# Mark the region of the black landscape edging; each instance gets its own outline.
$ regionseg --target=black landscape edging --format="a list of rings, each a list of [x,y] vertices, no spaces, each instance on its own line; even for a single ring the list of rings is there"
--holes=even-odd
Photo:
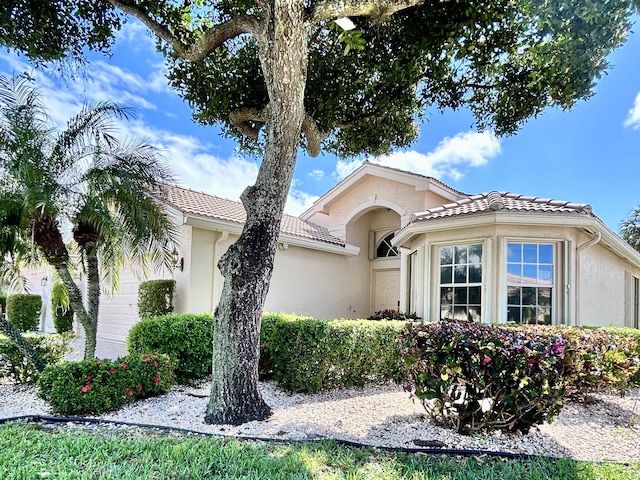
[[[543,459],[553,461],[561,460],[561,457],[486,450],[466,449],[411,448],[407,447],[391,447],[370,445],[352,441],[328,438],[308,439],[286,439],[230,435],[203,432],[177,427],[165,426],[87,417],[70,417],[35,415],[25,415],[16,417],[0,418],[0,425],[11,422],[21,421],[63,423],[82,423],[119,425],[151,429],[156,429],[177,432],[190,435],[223,438],[232,438],[242,441],[250,441],[284,443],[318,443],[322,441],[332,441],[342,446],[361,448],[371,448],[383,451],[399,453],[418,453],[430,455],[446,455],[470,457],[483,455],[494,457],[514,459]]]

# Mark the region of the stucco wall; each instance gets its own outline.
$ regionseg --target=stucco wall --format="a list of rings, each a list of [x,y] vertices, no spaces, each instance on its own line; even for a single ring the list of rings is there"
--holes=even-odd
[[[580,255],[579,264],[582,274],[579,281],[577,316],[579,324],[594,326],[623,326],[625,322],[625,271],[631,271],[635,276],[640,276],[640,271],[631,267],[618,256],[602,245],[596,244],[583,250]]]

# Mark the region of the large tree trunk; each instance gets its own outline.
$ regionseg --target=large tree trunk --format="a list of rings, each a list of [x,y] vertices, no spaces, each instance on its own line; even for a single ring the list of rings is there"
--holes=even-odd
[[[235,424],[267,418],[271,412],[258,390],[259,341],[261,316],[271,277],[282,216],[293,174],[304,112],[304,93],[307,65],[307,33],[303,18],[303,3],[298,0],[269,0],[263,21],[265,30],[258,38],[260,46],[260,59],[269,94],[269,113],[266,127],[266,149],[255,186],[246,189],[241,197],[248,216],[241,236],[222,258],[219,267],[225,278],[224,288],[214,321],[212,387],[205,419],[206,423]]]

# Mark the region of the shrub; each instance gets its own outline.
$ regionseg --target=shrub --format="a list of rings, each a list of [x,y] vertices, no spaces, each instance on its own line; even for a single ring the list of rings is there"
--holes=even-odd
[[[138,314],[141,319],[149,318],[159,316],[167,315],[173,312],[173,300],[176,282],[173,280],[151,280],[140,283],[138,294]]]
[[[130,355],[114,360],[91,359],[75,362],[66,362],[59,365],[46,367],[38,383],[38,395],[50,404],[53,412],[58,414],[71,415],[90,413],[97,414],[116,409],[128,402],[161,394],[169,391],[173,382],[173,363],[168,355],[155,353]]]
[[[0,334],[0,379],[7,379],[19,383],[27,384],[36,383],[39,377],[39,373],[32,364],[26,361],[15,345],[6,337]],[[46,365],[55,365],[60,363],[65,360],[67,355],[73,351],[72,340],[77,337],[72,334],[32,334],[28,333],[23,336],[34,348]]]
[[[405,312],[400,312],[395,310],[389,309],[377,311],[367,319],[372,320],[417,320],[421,318],[415,313]]]
[[[42,300],[40,295],[26,294],[12,294],[7,299],[7,317],[10,322],[22,331],[35,330],[39,323],[42,304]]]
[[[56,333],[72,332],[74,315],[73,309],[69,303],[68,298],[67,290],[65,285],[61,283],[55,283],[52,288],[51,301],[53,321]]]
[[[6,312],[7,297],[5,293],[0,293],[0,313],[5,314]]]
[[[211,373],[212,362],[213,318],[212,314],[174,314],[170,315],[144,319],[133,326],[129,333],[127,341],[129,353],[143,353],[156,351],[169,354],[177,363],[175,374],[177,382],[182,384],[205,377]]]
[[[528,432],[531,426],[552,420],[561,410],[566,391],[565,372],[568,362],[565,356],[566,340],[563,336],[462,321],[444,321],[434,323],[408,326],[404,338],[402,355],[409,387],[415,388],[415,394],[435,421],[452,426],[460,433],[471,433],[481,430],[500,430]]]
[[[405,323],[395,322],[374,323],[364,320],[318,320],[307,317],[280,316],[279,319],[269,318],[266,322],[263,316],[263,325],[267,325],[262,340],[266,343],[262,353],[261,365],[267,372],[282,388],[294,392],[315,392],[328,388],[360,386],[370,383],[401,379],[400,354],[397,339]]]
[[[537,327],[529,326],[529,330],[561,335],[569,341],[565,351],[568,360],[568,364],[565,370],[565,379],[567,383],[568,395],[573,399],[578,401],[588,399],[593,393],[616,392],[622,394],[626,393],[632,385],[636,384],[640,378],[640,333],[632,329],[610,328],[584,328],[561,326],[541,326]]]

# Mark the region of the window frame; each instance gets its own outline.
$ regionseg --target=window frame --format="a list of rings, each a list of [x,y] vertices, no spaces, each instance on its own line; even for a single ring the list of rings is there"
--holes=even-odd
[[[469,317],[469,307],[474,306],[479,306],[479,314],[477,318],[472,320],[483,323],[487,310],[487,301],[485,293],[486,289],[487,275],[491,274],[487,270],[487,259],[488,249],[485,239],[461,239],[461,240],[434,245],[436,262],[434,262],[435,272],[434,284],[435,288],[435,312],[438,318],[443,319],[443,288],[451,288],[453,296],[452,300],[451,307],[455,309],[456,305],[467,307],[467,320]],[[442,249],[447,248],[451,248],[455,253],[455,247],[467,247],[467,256],[469,247],[478,245],[481,249],[481,258],[479,262],[470,262],[468,257],[465,263],[458,263],[453,257],[451,265],[452,275],[450,282],[442,282],[442,269],[450,264],[442,264]],[[456,265],[467,267],[466,282],[455,282],[455,273]],[[456,304],[455,299],[455,288],[467,288],[467,302]],[[469,276],[470,275],[469,268],[470,265],[480,265],[480,279],[471,283]],[[473,302],[469,302],[469,288],[475,288],[479,288],[479,303]]]
[[[509,322],[509,307],[520,307],[519,325],[525,325],[523,318],[523,309],[527,304],[523,304],[522,291],[520,293],[520,303],[516,305],[509,302],[509,287],[531,288],[536,289],[536,302],[534,306],[536,310],[534,317],[537,324],[546,324],[537,322],[539,314],[537,309],[549,307],[550,319],[549,325],[557,325],[557,317],[560,306],[562,283],[561,272],[561,246],[559,240],[546,238],[506,238],[504,245],[504,260],[503,267],[504,283],[501,287],[504,291],[503,313],[505,321]],[[548,284],[539,282],[539,266],[551,266],[552,281]],[[509,282],[509,265],[521,265],[521,283]],[[539,246],[548,245],[552,248],[551,264],[540,261]],[[521,257],[519,262],[509,261],[509,247],[515,244],[521,244]],[[536,282],[525,282],[525,266],[537,268]],[[534,244],[536,248],[536,262],[525,261],[525,248]],[[544,288],[550,288],[549,305],[541,305],[539,299],[539,291]]]

